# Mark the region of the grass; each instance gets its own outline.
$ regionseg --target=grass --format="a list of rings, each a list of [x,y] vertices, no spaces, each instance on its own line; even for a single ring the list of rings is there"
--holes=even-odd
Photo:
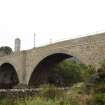
[[[72,104],[65,102],[67,101],[63,101],[59,99],[60,100],[56,99],[49,99],[51,98],[47,99],[43,97],[35,97],[33,98],[29,98],[28,100],[26,99],[7,99],[7,98],[0,100],[0,105],[70,105]]]
[[[20,98],[16,98],[18,99],[14,98],[8,98],[4,97],[6,98],[1,98],[0,101],[0,105],[80,105],[76,103],[78,102],[74,100],[77,96],[76,97],[76,93],[78,93],[77,91],[81,90],[79,89],[81,86],[79,83],[78,86],[74,87],[73,87],[72,91],[71,88],[69,91],[65,90],[67,91],[63,90],[57,90],[56,87],[52,86],[46,86],[48,85],[43,86],[42,85],[43,89],[40,94],[42,95],[40,96],[30,97]],[[73,91],[75,91],[75,95],[73,97]],[[71,91],[72,93],[69,92]]]
[[[41,91],[40,96],[29,97],[21,98],[5,98],[7,97],[3,98],[0,98],[0,105],[105,105],[105,93],[101,92],[97,93],[92,92],[91,94],[87,94],[87,92],[86,92],[84,83],[80,83],[76,84],[67,90],[66,91],[64,90],[58,90],[53,86],[43,86],[43,90]]]

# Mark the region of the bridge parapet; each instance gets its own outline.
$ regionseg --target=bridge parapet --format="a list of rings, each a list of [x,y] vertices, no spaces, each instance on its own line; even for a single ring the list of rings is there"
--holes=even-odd
[[[105,33],[102,33],[94,35],[91,36],[83,37],[75,39],[68,40],[55,43],[53,43],[53,44],[40,47],[31,49],[29,52],[30,54],[31,50],[33,52],[46,50],[45,51],[48,49],[53,49],[53,50],[58,48],[62,48],[60,49],[65,48],[72,48],[77,47],[81,48],[79,47],[83,48],[92,47],[93,49],[94,45],[96,48],[96,45],[100,45],[98,46],[103,45],[104,45],[105,41]]]

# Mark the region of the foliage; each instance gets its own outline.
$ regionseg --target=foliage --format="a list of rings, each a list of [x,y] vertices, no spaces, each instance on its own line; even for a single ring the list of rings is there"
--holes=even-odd
[[[93,96],[93,103],[92,101],[93,104],[91,105],[105,105],[105,93],[95,93]]]
[[[15,100],[12,98],[1,98],[0,101],[0,105],[18,105],[16,101],[17,100]]]
[[[32,98],[27,98],[29,99],[26,98],[22,100],[23,99],[11,99],[13,100],[9,99],[11,98],[7,99],[0,100],[0,105],[58,105],[59,103],[59,101],[55,100],[55,101],[51,99],[48,99],[48,100],[43,97],[44,98],[39,97],[36,97]]]
[[[81,82],[82,81],[86,81],[90,76],[91,75],[94,73],[95,73],[95,69],[94,67],[89,65],[90,66],[87,66],[84,64],[79,63],[74,61],[66,60],[60,63],[56,66],[55,67],[51,72],[50,74],[51,74],[49,77],[49,83],[54,84],[57,86],[71,86],[75,83]]]
[[[90,94],[92,95],[91,105],[105,105],[105,60],[103,60],[100,65],[101,65],[100,68],[98,68],[96,73],[95,73],[91,76],[90,77],[88,80],[88,87],[86,87],[89,92],[90,90]]]
[[[90,77],[91,76],[96,72],[95,68],[91,65],[85,66],[87,65],[81,64],[81,68],[84,69],[80,72],[82,72],[82,77],[84,81],[87,81]]]
[[[61,86],[70,84],[70,88],[67,88],[67,90],[61,90],[59,89],[55,86],[51,84],[43,85],[40,86],[41,90],[42,89],[40,92],[40,96],[33,97],[27,98],[27,97],[21,100],[22,99],[0,99],[0,105],[105,105],[105,76],[104,74],[105,70],[104,66],[100,66],[102,67],[98,69],[97,72],[93,66],[85,66],[87,65],[77,63],[73,61],[72,62],[64,61],[63,64],[61,62],[52,72],[52,74],[53,76],[49,78],[53,80],[51,81],[50,79],[50,82],[58,84],[59,83],[61,83]],[[90,88],[86,87],[87,79],[90,84],[92,84],[92,85],[91,89],[88,89]],[[87,90],[91,90],[90,91],[89,95],[88,93],[87,95]],[[76,77],[74,75],[75,73]],[[67,84],[62,84],[65,83]],[[53,77],[55,78],[52,78]],[[57,81],[58,80],[60,81]],[[71,86],[72,85],[74,86]]]
[[[2,52],[6,54],[7,54],[7,55],[12,53],[12,49],[11,48],[7,46],[2,46],[4,47],[0,47],[0,52]]]
[[[75,62],[76,61],[70,61],[66,60],[62,62],[55,67],[54,70],[52,70],[50,74],[51,74],[49,77],[49,82],[56,85],[57,86],[71,86],[75,83],[82,81],[81,70],[83,70],[80,64]]]
[[[74,87],[67,89],[69,90],[64,90],[58,91],[55,86],[45,85],[40,87],[43,87],[44,90],[41,91],[43,91],[42,93],[44,94],[41,94],[41,96],[30,97],[26,98],[28,97],[22,98],[16,98],[18,99],[14,98],[7,99],[5,98],[6,99],[1,99],[0,101],[0,105],[86,105],[83,103],[86,103],[88,98],[87,95],[84,94],[83,89],[84,85],[83,83],[79,83],[73,86]],[[51,96],[54,91],[55,97],[53,97]],[[49,92],[51,92],[51,93],[49,96]]]
[[[37,97],[31,100],[29,99],[30,100],[26,100],[26,105],[58,105],[58,101],[56,100],[54,101],[50,99],[47,100],[44,98]],[[20,104],[23,105],[25,104]]]
[[[105,93],[96,93],[87,95],[84,90],[85,86],[84,88],[84,83],[78,83],[68,89],[67,91],[60,91],[61,95],[59,97],[59,94],[58,94],[55,86],[45,85],[40,87],[43,87],[44,90],[42,90],[43,92],[42,91],[43,95],[42,93],[41,96],[30,97],[18,98],[12,98],[6,99],[8,98],[3,99],[0,99],[0,105],[105,105]],[[51,96],[53,96],[52,93],[57,94],[53,97]],[[66,94],[61,94],[64,92]],[[49,94],[50,93],[52,94]]]
[[[87,88],[90,87],[91,90],[95,92],[95,93],[100,92],[105,92],[105,69],[102,64],[102,67],[98,69],[96,73],[95,73],[91,76],[90,77],[87,82],[87,84],[86,82]],[[88,89],[88,90],[89,90],[89,89]]]
[[[56,86],[47,84],[42,85],[40,87],[41,89],[40,94],[41,92],[41,96],[48,98],[54,99],[57,98],[65,96],[65,90],[62,88],[57,88]]]

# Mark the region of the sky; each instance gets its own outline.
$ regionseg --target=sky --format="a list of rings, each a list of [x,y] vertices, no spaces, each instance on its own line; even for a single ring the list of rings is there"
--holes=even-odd
[[[0,46],[10,46],[13,50],[14,48],[14,39],[16,38],[20,38],[21,40],[21,50],[23,50],[30,49],[34,47],[34,32],[35,34],[35,41],[36,47],[42,46],[47,44],[54,43],[58,41],[80,37],[101,32],[105,32],[105,0],[0,0]]]

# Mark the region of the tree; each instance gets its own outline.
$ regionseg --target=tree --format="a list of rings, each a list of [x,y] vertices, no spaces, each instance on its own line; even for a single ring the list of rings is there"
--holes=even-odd
[[[51,70],[49,78],[49,82],[58,86],[71,86],[75,83],[79,82],[83,80],[81,73],[81,69],[82,71],[83,69],[80,64],[74,61],[66,60],[64,61],[59,64],[52,70]]]
[[[4,47],[0,47],[0,52],[2,52],[7,55],[11,54],[13,51],[11,50],[13,49],[7,46],[2,46]]]

